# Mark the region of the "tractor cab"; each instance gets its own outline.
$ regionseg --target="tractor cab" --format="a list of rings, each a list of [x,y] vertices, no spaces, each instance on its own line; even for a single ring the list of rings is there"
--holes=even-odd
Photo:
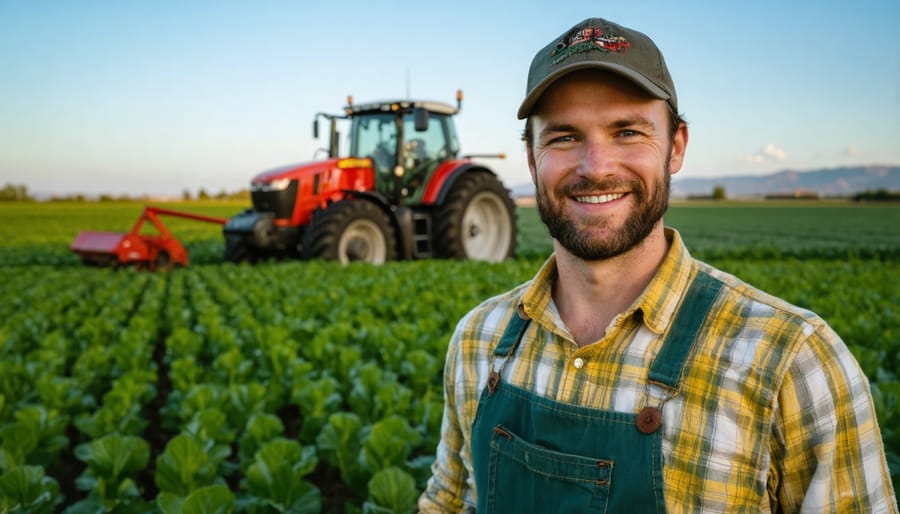
[[[331,157],[344,157],[367,158],[371,160],[375,173],[375,190],[396,205],[409,205],[421,203],[425,189],[431,175],[442,162],[458,157],[459,145],[452,116],[459,112],[463,93],[457,91],[457,106],[431,101],[398,100],[353,104],[353,99],[349,96],[344,117],[326,116],[332,119],[349,119],[349,127],[345,146],[341,148],[335,122],[333,124],[328,152]],[[313,132],[318,134],[317,123]]]

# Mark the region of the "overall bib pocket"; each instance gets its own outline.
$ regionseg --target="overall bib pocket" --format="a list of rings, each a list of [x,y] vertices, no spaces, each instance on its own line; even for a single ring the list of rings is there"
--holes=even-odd
[[[487,491],[486,512],[490,514],[507,513],[602,513],[606,513],[613,468],[613,461],[605,459],[568,454],[552,450],[526,441],[502,425],[496,425],[491,441],[488,473],[490,484]]]

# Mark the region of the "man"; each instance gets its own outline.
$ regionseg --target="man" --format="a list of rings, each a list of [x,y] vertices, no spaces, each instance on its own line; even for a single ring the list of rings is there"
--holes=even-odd
[[[897,512],[896,504],[867,381],[845,345],[820,317],[755,289],[689,256],[677,232],[663,226],[671,175],[681,170],[689,131],[678,115],[676,91],[660,51],[646,35],[601,19],[588,19],[563,34],[534,56],[518,118],[527,119],[524,139],[540,213],[553,238],[554,254],[531,281],[483,303],[463,318],[450,342],[445,369],[445,412],[433,475],[418,503],[423,512],[536,513],[587,512]]]

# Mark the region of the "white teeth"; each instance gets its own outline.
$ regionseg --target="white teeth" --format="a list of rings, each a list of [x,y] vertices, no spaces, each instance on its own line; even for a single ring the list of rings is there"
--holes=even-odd
[[[622,193],[615,194],[594,195],[586,196],[579,196],[575,197],[576,201],[583,203],[597,204],[606,203],[620,198],[625,195]]]

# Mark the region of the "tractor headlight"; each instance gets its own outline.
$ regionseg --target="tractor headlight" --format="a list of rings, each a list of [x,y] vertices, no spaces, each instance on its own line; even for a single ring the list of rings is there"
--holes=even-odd
[[[269,186],[269,190],[274,191],[279,191],[284,190],[288,188],[290,184],[290,179],[286,178],[277,179],[270,182]]]

